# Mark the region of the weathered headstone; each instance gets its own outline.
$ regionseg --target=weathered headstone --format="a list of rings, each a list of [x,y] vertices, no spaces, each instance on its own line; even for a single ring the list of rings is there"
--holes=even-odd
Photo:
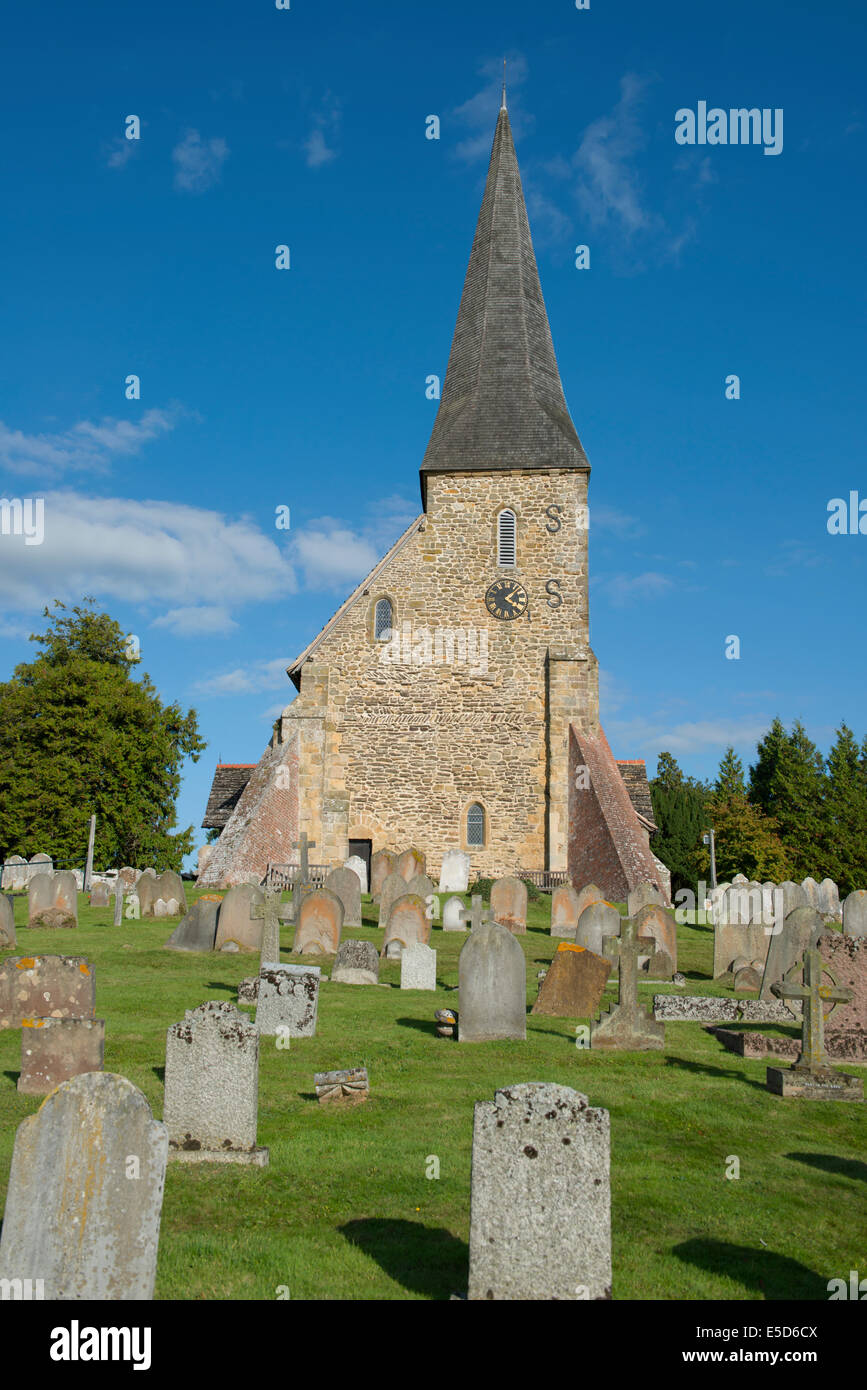
[[[809,876],[802,881],[801,886],[807,898],[808,904],[811,907],[818,910],[819,902],[819,885],[816,880]]]
[[[16,947],[16,936],[14,920],[14,908],[12,898],[0,894],[0,950],[6,950]]]
[[[416,942],[428,944],[430,938],[431,924],[426,904],[422,898],[417,895],[406,894],[395,901],[391,909],[385,931],[381,954],[383,958],[396,958],[405,947]]]
[[[867,890],[861,889],[851,891],[842,904],[842,912],[843,934],[848,937],[856,939],[862,939],[867,937]]]
[[[123,866],[118,872],[118,879],[122,882],[124,891],[129,893],[135,886],[139,877],[139,871],[131,866]]]
[[[109,906],[109,889],[107,883],[98,881],[93,884],[90,894],[89,902],[91,907],[105,907]]]
[[[21,891],[27,887],[28,879],[27,860],[17,854],[11,854],[5,862],[0,879],[0,886],[4,892]]]
[[[152,914],[155,919],[162,919],[169,916],[168,904],[160,897],[153,902]]]
[[[469,924],[470,930],[475,930],[481,926],[493,920],[490,908],[484,908],[481,895],[473,894],[471,898],[471,906],[470,911],[462,908],[458,917],[463,925]]]
[[[781,1096],[806,1099],[863,1101],[863,1082],[861,1078],[839,1072],[829,1065],[824,1044],[824,1003],[850,1002],[853,991],[838,987],[832,978],[829,983],[822,977],[831,974],[819,951],[811,948],[804,953],[801,981],[795,979],[800,967],[794,966],[783,982],[771,986],[775,997],[785,1000],[796,999],[801,1002],[803,1011],[801,1055],[791,1068],[767,1068],[766,1089]]]
[[[474,1042],[505,1039],[525,1040],[526,1036],[526,964],[523,950],[508,927],[496,922],[488,922],[474,928],[461,950],[459,961],[459,1042]]]
[[[612,969],[611,959],[565,941],[558,946],[532,1009],[531,1013],[557,1017],[590,1018],[599,1009],[605,986]]]
[[[636,927],[638,936],[644,938],[653,938],[656,943],[656,951],[653,959],[648,959],[646,968],[643,972],[655,979],[669,979],[677,969],[677,937],[676,924],[673,914],[656,904],[648,904],[639,910],[635,917]]]
[[[380,928],[387,928],[388,920],[393,904],[407,892],[407,879],[401,874],[394,872],[383,882],[380,889],[378,924]]]
[[[28,927],[41,925],[39,919],[43,913],[52,910],[54,905],[54,891],[52,875],[48,873],[40,873],[31,875],[28,882]]]
[[[217,931],[217,917],[219,904],[205,899],[198,899],[190,910],[182,917],[180,922],[164,945],[168,949],[195,952],[209,952],[213,950]],[[161,899],[153,904],[154,916],[163,915],[156,910]]]
[[[384,882],[395,870],[397,856],[390,851],[382,849],[373,854],[371,860],[371,874],[370,891],[374,901],[378,903]]]
[[[418,874],[424,874],[426,867],[425,854],[412,846],[397,856],[395,863],[395,872],[400,873],[407,883]]]
[[[240,952],[253,952],[261,950],[263,918],[253,919],[250,914],[251,907],[261,905],[264,901],[264,894],[258,886],[249,882],[237,884],[229,890],[218,905],[214,950],[220,951],[231,942],[235,943]]]
[[[579,915],[580,896],[570,883],[556,886],[552,894],[551,905],[551,920],[550,935],[554,938],[563,938],[574,942]]]
[[[352,1106],[366,1101],[369,1096],[369,1080],[366,1068],[346,1069],[314,1074],[314,1087],[318,1102],[323,1105],[330,1104],[341,1106]]]
[[[786,916],[781,932],[771,935],[768,952],[764,965],[760,995],[765,999],[773,997],[772,987],[783,980],[793,965],[800,960],[806,950],[816,946],[823,930],[822,918],[815,908],[802,906],[794,909]]]
[[[114,900],[113,923],[115,927],[121,926],[123,921],[124,901],[124,894],[123,881],[119,879],[114,892]]]
[[[761,988],[762,976],[756,968],[749,964],[745,964],[734,971],[733,988],[736,993],[749,993],[758,994]]]
[[[82,1073],[103,1071],[105,1023],[102,1019],[37,1017],[22,1020],[21,1053],[21,1068],[17,1086],[18,1091],[26,1094],[47,1095],[57,1086]]]
[[[825,878],[819,886],[818,901],[818,909],[823,918],[828,919],[840,920],[841,908],[838,888],[835,882],[829,878]]]
[[[461,897],[453,896],[446,900],[442,912],[442,922],[443,930],[447,932],[466,932],[466,927],[461,915],[465,909]]]
[[[589,883],[578,889],[577,918],[579,918],[587,906],[595,902],[605,901],[605,894],[595,883]]]
[[[328,889],[316,889],[306,895],[301,903],[293,948],[293,954],[336,955],[339,946],[344,917],[344,907],[341,898]]]
[[[262,1036],[306,1037],[315,1035],[316,1028],[321,971],[319,967],[276,964],[263,964],[260,968],[256,1023]]]
[[[783,894],[784,908],[784,916],[788,916],[796,907],[805,906],[810,906],[809,898],[801,885],[787,879],[779,886]]]
[[[497,1090],[493,1103],[475,1104],[473,1137],[468,1296],[470,1300],[602,1300],[611,1298],[610,1127],[608,1111],[590,1107],[586,1096],[564,1086],[547,1083],[530,1083]]]
[[[28,871],[28,885],[30,880],[35,874],[46,872],[51,876],[54,866],[52,857],[46,853],[41,852],[34,855],[29,862]]]
[[[627,898],[627,914],[628,918],[634,918],[643,907],[652,904],[663,906],[661,895],[656,887],[649,882],[645,881],[638,884],[629,891]]]
[[[456,848],[445,852],[443,856],[439,880],[438,892],[444,893],[466,893],[468,889],[470,866],[470,854]]]
[[[183,881],[175,871],[165,870],[161,875],[153,877],[149,883],[144,882],[147,870],[138,883],[139,898],[142,917],[173,915],[186,913],[186,902]],[[167,905],[171,899],[175,900],[176,910],[170,914],[166,910],[160,913],[156,912],[156,903],[160,900]]]
[[[209,1001],[185,1013],[184,1020],[167,1029],[166,1046],[164,1121],[169,1132],[170,1158],[190,1162],[230,1162],[264,1166],[268,1163],[268,1149],[257,1147],[259,1028],[229,1002]]]
[[[344,863],[343,867],[354,872],[359,882],[359,893],[366,894],[368,890],[367,868],[366,861],[358,855],[350,856]]]
[[[826,1020],[825,1031],[828,1050],[835,1059],[846,1059],[863,1063],[867,1061],[867,939],[846,937],[835,930],[820,936],[817,948],[831,977],[840,987],[851,992],[851,1000],[838,1002]]]
[[[623,919],[616,907],[606,901],[597,901],[589,905],[582,912],[577,923],[575,935],[575,944],[580,945],[596,954],[604,954],[604,942],[606,938],[619,936]]]
[[[32,928],[75,928],[78,924],[78,899],[74,876],[70,871],[54,874],[35,873],[28,884],[28,926]]]
[[[356,928],[361,926],[361,890],[359,877],[352,868],[340,868],[332,871],[326,878],[324,888],[339,897],[343,905],[343,928]]]
[[[375,945],[368,941],[348,939],[340,943],[330,977],[331,982],[353,984],[377,984],[379,972],[379,955]]]
[[[0,1243],[0,1279],[41,1279],[46,1300],[151,1300],[154,1286],[168,1140],[165,1125],[155,1121],[144,1095],[123,1076],[91,1071],[62,1084],[17,1129]],[[131,1159],[135,1161],[135,1178],[131,1179]]]
[[[413,942],[403,949],[401,955],[401,976],[400,989],[436,990],[436,950],[420,942]]]
[[[153,904],[160,895],[156,888],[157,878],[155,871],[151,868],[146,868],[139,877],[136,884],[136,895],[139,901],[140,915],[142,919],[153,916]]]
[[[0,1028],[19,1028],[24,1018],[42,1017],[63,1018],[92,1018],[94,1013],[95,987],[94,967],[84,958],[46,955],[37,957],[9,957],[0,964]]]
[[[606,953],[619,956],[618,1003],[602,1012],[598,1020],[591,1024],[590,1041],[592,1049],[621,1050],[631,1051],[663,1048],[665,1024],[655,1021],[638,1003],[638,959],[643,950],[635,921],[629,918],[624,920],[619,938],[606,938]]]
[[[295,890],[287,904],[282,903],[280,889],[265,889],[262,903],[253,903],[249,909],[251,920],[262,923],[260,955],[260,965],[280,962],[280,924],[294,922],[303,895],[300,887]]]
[[[714,953],[713,976],[717,978],[729,972],[735,960],[742,957],[750,961],[758,960],[763,966],[767,955],[771,938],[771,924],[766,928],[759,913],[758,920],[747,924],[722,920],[716,921],[714,927]]]
[[[526,934],[527,910],[527,889],[525,884],[515,876],[507,876],[497,880],[492,884],[490,896],[490,905],[494,920],[505,926],[515,934]]]

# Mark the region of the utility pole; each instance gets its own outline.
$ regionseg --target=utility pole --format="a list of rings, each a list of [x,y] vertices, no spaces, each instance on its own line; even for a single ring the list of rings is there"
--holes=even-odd
[[[712,828],[702,836],[704,845],[709,845],[710,851],[710,862],[711,888],[716,888],[717,882],[715,856],[715,833]]]
[[[89,837],[86,866],[85,870],[83,886],[83,891],[90,892],[92,882],[96,816],[93,814],[90,819]]]

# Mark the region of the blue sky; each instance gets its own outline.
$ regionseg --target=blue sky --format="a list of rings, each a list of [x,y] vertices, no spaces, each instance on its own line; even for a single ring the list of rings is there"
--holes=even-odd
[[[444,372],[496,122],[502,55],[509,57],[509,105],[539,267],[567,400],[591,464],[591,639],[602,668],[602,719],[616,756],[648,758],[670,749],[689,773],[711,776],[728,742],[748,761],[773,715],[801,720],[825,751],[841,718],[865,735],[863,604],[867,535],[828,535],[828,501],[867,489],[864,457],[865,12],[859,3],[602,3],[441,2],[436,6],[294,0],[286,12],[263,0],[72,6],[51,2],[5,15],[0,87],[2,314],[0,496],[46,499],[44,544],[0,535],[0,680],[30,656],[43,604],[91,595],[141,641],[142,663],[166,700],[196,707],[209,750],[185,772],[178,822],[199,826],[215,761],[256,762],[291,688],[284,669],[420,508],[418,471],[437,406],[425,397],[425,377]],[[675,111],[699,105],[783,109],[783,152],[766,156],[761,146],[676,144]],[[290,245],[291,270],[275,269],[276,245]],[[590,270],[575,269],[575,245],[590,245]],[[141,400],[125,399],[125,378],[140,375]],[[140,117],[141,139],[125,140],[126,116]],[[424,139],[428,115],[440,116],[441,139]],[[274,529],[278,506],[291,508],[291,530]],[[740,400],[725,399],[727,375],[740,376]],[[725,659],[727,636],[740,637],[740,660]]]

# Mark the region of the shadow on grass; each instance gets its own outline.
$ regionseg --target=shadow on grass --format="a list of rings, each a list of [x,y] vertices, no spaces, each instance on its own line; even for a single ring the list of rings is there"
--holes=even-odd
[[[819,1153],[793,1152],[784,1155],[788,1159],[812,1166],[826,1172],[867,1183],[867,1162]]]
[[[162,1084],[165,1085],[165,1066],[155,1066],[151,1068],[153,1073]]]
[[[396,1020],[397,1025],[417,1030],[430,1035],[436,1036],[436,1029],[437,1025],[435,1020],[421,1020],[404,1017]]]
[[[367,1218],[349,1222],[339,1228],[348,1242],[376,1261],[387,1274],[403,1287],[428,1298],[447,1300],[452,1293],[465,1292],[468,1281],[468,1245],[443,1228],[431,1228],[403,1219]]]
[[[20,1071],[5,1071],[4,1075],[10,1079],[10,1081],[14,1082],[17,1088],[17,1083],[20,1075]]]
[[[765,1084],[747,1077],[738,1068],[724,1068],[710,1065],[683,1058],[668,1055],[664,1058],[666,1066],[675,1066],[697,1075],[706,1075],[734,1080],[768,1095]]]
[[[213,981],[207,983],[205,987],[208,990],[221,990],[233,995],[237,994],[237,984],[228,983],[223,981]]]
[[[673,1247],[672,1253],[680,1259],[712,1274],[728,1276],[740,1285],[757,1291],[757,1295],[767,1300],[828,1300],[827,1281],[797,1261],[769,1250],[762,1250],[709,1239],[695,1238]]]

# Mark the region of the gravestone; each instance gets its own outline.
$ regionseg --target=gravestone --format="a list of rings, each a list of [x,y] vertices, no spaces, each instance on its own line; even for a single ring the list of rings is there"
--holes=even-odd
[[[643,972],[655,979],[669,979],[677,969],[677,937],[676,924],[673,914],[655,904],[649,904],[639,910],[635,917],[636,927],[638,936],[644,938],[653,938],[656,943],[656,951],[654,957],[648,959],[646,968]]]
[[[0,1028],[19,1028],[24,1018],[42,1017],[63,1018],[93,1018],[95,995],[94,967],[84,958],[47,955],[38,957],[9,957],[0,964]]]
[[[495,921],[505,926],[515,934],[525,934],[527,917],[527,889],[525,884],[515,876],[506,876],[495,881],[492,885],[490,895],[490,906]]]
[[[311,891],[304,897],[300,907],[293,949],[293,954],[336,955],[339,946],[344,917],[343,900],[335,893],[325,888]]]
[[[761,988],[762,976],[757,969],[749,964],[745,964],[734,971],[733,988],[736,993],[749,993],[758,994]]]
[[[124,893],[122,880],[118,880],[114,895],[113,925],[116,927],[122,925],[124,906]]]
[[[321,971],[319,967],[268,963],[260,967],[256,1022],[262,1036],[307,1037],[315,1035],[316,1029]]]
[[[21,1039],[21,1068],[17,1086],[18,1091],[26,1094],[47,1095],[59,1085],[82,1073],[103,1071],[105,1023],[102,1019],[37,1017],[22,1020]]]
[[[796,907],[811,906],[808,897],[802,886],[790,880],[786,880],[779,886],[783,894],[784,906],[784,916],[787,917]]]
[[[205,899],[198,899],[190,910],[182,917],[180,922],[164,945],[166,949],[194,952],[210,952],[214,949],[217,927],[219,904]],[[160,900],[152,905],[155,910]]]
[[[43,1281],[45,1300],[149,1301],[153,1296],[168,1141],[165,1125],[154,1120],[145,1096],[124,1077],[110,1073],[88,1072],[62,1084],[45,1099],[37,1112],[19,1124],[12,1159],[0,1246],[0,1279],[37,1279]],[[135,1158],[135,1180],[131,1179],[130,1157]]]
[[[382,928],[387,928],[388,920],[393,904],[407,892],[407,881],[403,875],[394,871],[382,884],[380,890],[378,924]]]
[[[28,884],[28,928],[77,928],[77,892],[72,874],[55,875],[44,873],[35,873]]]
[[[139,878],[139,874],[138,870],[130,866],[123,866],[118,872],[118,880],[122,883],[124,892],[129,892],[134,888]]]
[[[343,867],[355,873],[359,883],[359,893],[366,894],[368,890],[367,873],[367,866],[365,860],[359,856],[350,856],[345,862]]]
[[[267,888],[264,893],[262,902],[252,904],[249,909],[251,920],[262,922],[260,956],[260,965],[280,962],[280,924],[295,921],[299,904],[303,897],[302,891],[299,886],[293,893],[288,903],[282,904],[280,890]]]
[[[379,972],[379,956],[375,945],[368,941],[348,939],[340,943],[330,977],[331,982],[353,984],[377,984]]]
[[[443,856],[438,888],[439,893],[466,893],[468,889],[470,866],[470,854],[456,848],[445,852]]]
[[[867,890],[859,889],[851,892],[844,901],[842,905],[842,912],[843,934],[848,937],[856,939],[864,939],[867,935]]]
[[[596,884],[591,883],[584,886],[578,890],[578,899],[576,920],[580,917],[584,910],[594,902],[598,902],[605,901],[605,894]]]
[[[261,950],[263,919],[252,919],[251,907],[261,905],[264,901],[264,894],[258,886],[249,882],[237,884],[229,890],[217,906],[216,932],[214,942],[214,949],[220,952],[229,942],[234,942],[240,952],[253,952]]]
[[[834,930],[821,936],[817,948],[831,977],[842,988],[851,992],[851,1000],[838,1002],[825,1023],[826,1042],[833,1057],[867,1063],[867,939],[846,937]]]
[[[339,868],[331,872],[326,878],[324,888],[339,897],[343,905],[343,926],[347,928],[356,928],[361,926],[361,890],[359,877],[352,868]]]
[[[382,849],[374,853],[371,859],[371,874],[370,891],[374,901],[378,902],[384,882],[395,870],[397,856],[390,851]]]
[[[771,938],[770,925],[767,930],[759,915],[759,920],[746,925],[721,921],[716,922],[714,926],[714,955],[713,974],[715,979],[729,972],[734,961],[742,957],[751,962],[759,961],[763,968]]]
[[[268,1149],[257,1147],[259,1028],[229,1002],[209,1001],[185,1013],[184,1019],[167,1029],[166,1046],[164,1121],[168,1130],[170,1159],[191,1162],[229,1162],[265,1166],[268,1162]]]
[[[660,892],[649,882],[645,881],[637,885],[629,891],[627,899],[627,914],[628,918],[634,918],[643,907],[653,904],[662,906],[663,902]]]
[[[580,896],[570,884],[562,884],[554,889],[551,902],[551,921],[550,934],[552,938],[564,938],[574,942],[579,915]]]
[[[468,1292],[469,1300],[605,1300],[611,1298],[610,1125],[608,1111],[590,1107],[585,1095],[560,1085],[535,1082],[497,1090],[493,1103],[481,1102],[474,1106]]]
[[[407,894],[396,900],[391,909],[381,951],[381,957],[396,958],[406,946],[416,943],[428,944],[431,930],[431,921],[427,914],[427,906],[422,898],[417,895]]]
[[[405,946],[401,954],[401,976],[400,989],[436,990],[436,950],[418,941]]]
[[[559,945],[541,985],[531,1013],[557,1017],[590,1018],[599,1009],[605,986],[612,969],[612,960],[572,943],[564,942]]]
[[[800,967],[795,966],[785,980],[772,986],[775,997],[785,1000],[800,1000],[802,1007],[802,1041],[800,1057],[791,1068],[767,1068],[766,1089],[780,1096],[816,1100],[863,1101],[863,1079],[839,1072],[829,1065],[824,1044],[824,1015],[826,1003],[851,1002],[852,991],[838,986],[834,980],[827,981],[828,967],[817,948],[805,951],[800,982],[796,977]]]
[[[631,919],[624,919],[620,938],[606,938],[606,953],[619,956],[618,1003],[602,1012],[598,1020],[591,1023],[590,1038],[591,1049],[632,1051],[663,1048],[665,1025],[651,1017],[638,1003],[638,958],[643,951],[635,921]]]
[[[748,881],[745,875],[738,873],[733,877],[732,884],[736,886],[739,885],[746,885]]]
[[[0,885],[3,891],[20,891],[27,887],[28,879],[27,861],[20,855],[14,854],[9,856],[4,865],[0,879]]]
[[[823,920],[815,908],[802,906],[795,909],[786,916],[782,932],[771,935],[762,978],[760,997],[766,999],[774,997],[771,986],[781,982],[793,965],[800,960],[806,950],[816,945],[823,931]]]
[[[168,904],[161,898],[157,898],[153,904],[152,914],[154,918],[159,919],[165,918],[169,915]]]
[[[818,910],[819,902],[819,884],[810,875],[802,881],[801,886],[807,898],[808,906]]]
[[[109,906],[109,888],[106,882],[98,881],[93,884],[91,891],[89,901],[91,907],[105,907]]]
[[[602,901],[592,903],[582,911],[576,927],[575,944],[580,945],[596,954],[604,954],[604,942],[606,938],[619,936],[623,919],[617,909],[610,903]]]
[[[840,920],[841,908],[838,889],[836,883],[829,878],[825,878],[819,886],[819,894],[818,909],[823,918],[829,919]]]
[[[147,870],[138,883],[138,890],[142,918],[161,915],[178,915],[186,912],[186,901],[183,883],[180,877],[175,871],[165,870],[161,875],[151,878]],[[170,914],[166,911],[162,913],[156,913],[156,903],[161,900],[167,905],[173,898],[177,908]],[[145,874],[150,881],[145,883]]]
[[[156,890],[156,875],[154,869],[145,869],[136,882],[136,895],[139,899],[140,918],[153,917],[153,904],[160,895]]]
[[[424,874],[426,869],[425,855],[415,847],[411,847],[397,856],[394,867],[396,872],[400,874],[407,883],[418,874]]]
[[[12,898],[0,895],[0,950],[6,950],[16,947],[16,936],[14,920],[14,908]]]
[[[484,908],[481,895],[473,894],[471,898],[471,909],[468,911],[462,908],[459,915],[462,924],[469,924],[471,930],[475,930],[479,927],[493,920],[490,908]]]
[[[330,1104],[341,1106],[352,1106],[366,1101],[369,1096],[369,1080],[366,1068],[346,1069],[314,1074],[314,1086],[317,1099],[321,1105]]]
[[[507,1039],[526,1040],[526,964],[523,950],[509,929],[498,922],[488,922],[473,928],[461,951],[459,961],[459,1042],[470,1042]]]
[[[466,932],[466,926],[460,914],[465,910],[461,897],[453,896],[448,898],[443,907],[442,922],[443,930],[447,932]]]
[[[28,885],[31,878],[36,874],[46,872],[51,876],[54,866],[52,857],[44,852],[40,852],[33,856],[29,862],[28,871]]]

